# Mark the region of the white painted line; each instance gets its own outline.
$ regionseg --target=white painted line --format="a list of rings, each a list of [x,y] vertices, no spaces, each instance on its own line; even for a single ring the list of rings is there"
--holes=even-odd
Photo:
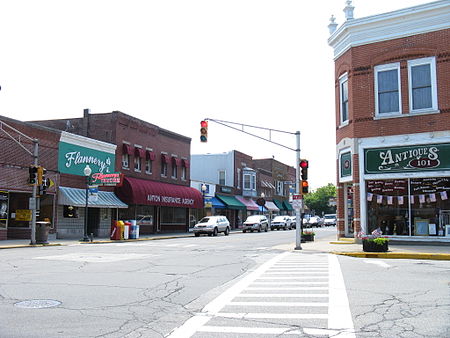
[[[230,333],[253,334],[262,334],[285,335],[300,335],[303,333],[299,330],[296,330],[292,328],[262,328],[252,327],[254,328],[246,327],[230,327],[208,326],[203,326],[197,331],[203,332],[226,333]]]
[[[216,316],[219,317],[239,319],[327,319],[329,314],[303,314],[281,313],[217,313]]]
[[[263,250],[271,248],[269,247],[259,247],[254,249],[258,250]]]
[[[388,264],[383,261],[379,260],[374,260],[370,259],[372,260],[364,260],[365,263],[374,264],[384,268],[388,268],[392,266]]]
[[[196,333],[194,332],[197,332],[199,328],[208,322],[211,318],[212,317],[206,316],[194,316],[189,319],[181,326],[173,330],[169,336],[167,337],[174,338],[186,338],[190,337]]]
[[[283,307],[327,307],[329,303],[307,302],[239,302],[235,301],[237,302],[231,302],[226,306],[252,306]]]
[[[328,287],[249,287],[245,289],[248,290],[305,290],[303,291],[310,290],[328,290]]]
[[[304,276],[298,276],[294,277],[260,277],[256,280],[273,280],[294,279],[298,280],[305,279],[328,279],[328,276],[308,276],[310,277]]]
[[[246,294],[241,294],[236,298],[242,298],[240,297],[247,298],[271,298],[269,297],[276,298],[324,298],[328,298],[329,294],[306,294],[308,293],[302,294],[295,293],[277,294],[272,294],[266,293],[256,294],[244,293]]]
[[[326,285],[328,284],[328,280],[327,282],[309,282],[311,281],[305,282],[283,282],[279,281],[277,282],[254,282],[250,285],[260,284],[261,285]]]
[[[356,338],[354,332],[354,328],[347,295],[345,285],[338,258],[334,255],[329,254],[329,261],[330,271],[329,278],[330,286],[329,288],[328,329],[342,331],[339,335],[340,338]]]
[[[313,274],[311,275],[320,274],[328,274],[328,271],[312,271],[306,270],[308,271],[297,271],[287,272],[289,271],[281,272],[267,272],[263,275],[298,275],[298,274],[302,275],[309,274],[307,275]],[[327,268],[326,270],[328,270]]]
[[[340,335],[338,335],[340,332],[341,331],[324,329],[308,328],[303,328],[303,332],[308,335],[311,335],[315,336],[322,335],[332,337],[340,337]]]

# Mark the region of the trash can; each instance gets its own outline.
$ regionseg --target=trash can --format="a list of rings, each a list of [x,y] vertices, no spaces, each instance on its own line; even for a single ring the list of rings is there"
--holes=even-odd
[[[36,224],[36,237],[35,235],[36,240],[36,244],[49,244],[48,239],[48,237],[49,231],[51,227],[51,223],[47,221],[37,221]]]
[[[129,239],[129,235],[130,227],[131,223],[127,221],[125,222],[124,223],[124,228],[123,235],[123,239]]]
[[[135,220],[130,220],[131,225],[130,226],[130,239],[138,239],[139,237],[139,225],[137,225],[137,221]]]
[[[121,238],[121,228],[118,222],[119,221],[113,221],[111,229],[111,234],[110,238],[113,240],[120,240]]]

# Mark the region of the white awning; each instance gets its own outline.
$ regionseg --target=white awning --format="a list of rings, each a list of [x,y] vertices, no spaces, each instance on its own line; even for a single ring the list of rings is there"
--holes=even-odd
[[[279,209],[274,203],[270,201],[266,201],[265,206],[269,211],[273,211],[278,212],[279,210]]]
[[[86,203],[86,190],[82,189],[66,187],[59,187],[58,198],[58,205],[70,205],[80,207],[85,207]],[[101,208],[128,208],[128,205],[124,203],[112,192],[98,191],[98,198],[94,201],[89,201],[88,207]]]

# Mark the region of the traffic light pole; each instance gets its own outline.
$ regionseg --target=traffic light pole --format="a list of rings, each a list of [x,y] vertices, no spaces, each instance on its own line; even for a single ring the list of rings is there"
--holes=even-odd
[[[295,250],[302,250],[301,243],[302,223],[301,214],[303,213],[304,209],[303,199],[301,199],[301,208],[295,207],[296,217],[296,243]],[[296,134],[296,151],[295,149],[296,155],[296,194],[299,195],[300,193],[300,131],[296,131],[295,136]]]

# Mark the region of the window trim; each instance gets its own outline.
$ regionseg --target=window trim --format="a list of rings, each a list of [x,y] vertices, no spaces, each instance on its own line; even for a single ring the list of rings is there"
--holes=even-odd
[[[122,153],[122,160],[121,158],[122,165],[122,169],[130,169],[130,155],[126,153]],[[124,159],[125,157],[126,161]]]
[[[401,82],[400,65],[400,61],[395,63],[386,64],[382,65],[378,65],[374,67],[374,78],[375,86],[374,84],[375,108],[375,117],[392,117],[397,116],[402,114],[402,91]],[[380,113],[379,110],[378,87],[378,72],[388,71],[390,70],[397,70],[398,83],[399,111],[397,112]]]
[[[218,179],[219,185],[223,185],[225,186],[226,184],[226,170],[218,170]],[[223,182],[224,180],[224,182],[225,183],[221,184],[221,182],[220,178],[221,172],[223,172],[224,178]]]
[[[345,73],[339,77],[339,125],[341,126],[345,126],[349,124],[349,101],[348,80],[348,73]],[[343,101],[342,96],[343,92],[342,89],[342,85],[347,82],[347,119],[343,121]]]
[[[433,55],[433,57],[429,57],[411,60],[407,60],[408,70],[408,86],[409,108],[409,112],[412,114],[418,114],[426,112],[437,112],[438,110],[437,80],[436,71],[436,59]],[[426,64],[430,65],[431,98],[432,102],[432,107],[414,110],[413,108],[412,73],[412,67]]]
[[[252,186],[251,183],[251,176],[253,176],[249,173],[244,173],[243,176],[243,190],[252,190],[251,187]],[[246,182],[246,178],[248,177],[248,182]],[[248,183],[248,188],[246,184],[246,183]]]

